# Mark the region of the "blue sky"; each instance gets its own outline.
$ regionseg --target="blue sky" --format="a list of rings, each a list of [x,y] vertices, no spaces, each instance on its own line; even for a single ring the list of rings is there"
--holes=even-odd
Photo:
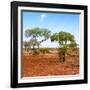
[[[50,30],[52,35],[54,33],[58,32],[57,33],[61,31],[69,32],[75,36],[76,43],[77,42],[80,46],[79,34],[80,36],[79,29],[79,25],[80,27],[79,22],[80,14],[73,14],[67,13],[69,14],[65,13],[55,13],[39,12],[25,12],[27,11],[23,12],[23,40],[28,40],[24,35],[25,30],[37,27],[42,28],[46,28]],[[55,48],[59,46],[57,42],[51,42],[49,38],[48,40],[42,43],[40,47],[50,47],[54,48],[53,47]]]

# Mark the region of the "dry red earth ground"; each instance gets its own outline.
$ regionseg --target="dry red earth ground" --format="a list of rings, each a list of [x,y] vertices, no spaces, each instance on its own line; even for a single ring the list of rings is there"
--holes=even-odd
[[[64,63],[60,63],[59,58],[57,53],[50,53],[44,54],[34,55],[24,51],[23,53],[22,62],[22,77],[26,77],[41,76],[49,76],[53,75],[51,76],[56,75],[72,75],[79,74],[79,52],[78,55],[72,55],[74,54],[66,56],[66,61]]]

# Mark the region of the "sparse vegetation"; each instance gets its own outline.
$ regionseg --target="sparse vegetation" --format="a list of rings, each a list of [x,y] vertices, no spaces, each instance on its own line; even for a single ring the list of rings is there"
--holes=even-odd
[[[73,53],[77,52],[78,55],[73,55],[75,56],[71,55],[72,56],[68,55],[65,57],[65,62],[64,64],[62,60],[62,64],[59,60],[58,54],[54,51],[58,51],[58,50],[54,48],[54,49],[49,48],[49,51],[52,51],[52,49],[54,53],[50,53],[42,54],[38,53],[40,54],[32,55],[31,53],[29,54],[25,54],[23,51],[23,62],[22,66],[23,64],[22,72],[22,76],[25,77],[29,77],[33,76],[31,77],[37,76],[41,76],[56,75],[74,75],[79,74],[79,64],[80,66],[79,61],[79,49],[77,49],[74,51],[73,52]],[[61,58],[63,58],[62,56]]]
[[[48,48],[41,48],[39,49],[40,53],[45,54],[46,53],[50,53]]]
[[[27,37],[31,39],[28,41],[23,42],[23,44],[25,48],[26,51],[30,53],[28,55],[24,55],[24,52],[23,55],[23,63],[24,61],[23,67],[23,71],[22,69],[23,75],[24,77],[31,76],[38,76],[55,75],[69,75],[78,74],[79,72],[79,48],[78,50],[77,45],[74,37],[71,33],[65,32],[53,33],[55,34],[51,35],[51,32],[47,30],[43,31],[39,28],[33,28],[35,29],[26,30],[25,34],[26,36]],[[51,48],[45,47],[47,48],[41,48],[39,47],[41,43],[45,41],[50,38],[51,40],[51,42],[58,42],[59,46],[58,48]],[[42,37],[44,38],[40,41],[39,42],[38,37]]]
[[[49,49],[47,48],[39,48],[40,44],[50,38],[51,40],[51,42],[58,42],[59,46],[58,51],[59,61],[61,62],[65,62],[65,56],[74,50],[77,46],[74,36],[70,33],[68,32],[64,32],[62,31],[58,33],[53,33],[55,34],[51,35],[51,31],[47,30],[49,29],[36,28],[32,28],[34,29],[29,29],[25,31],[25,36],[28,38],[30,38],[30,40],[26,42],[25,40],[24,45],[25,48],[29,48],[32,49],[34,55],[39,55],[37,54],[43,53],[41,54],[49,53]],[[39,38],[41,37],[44,38],[40,41],[37,39]]]

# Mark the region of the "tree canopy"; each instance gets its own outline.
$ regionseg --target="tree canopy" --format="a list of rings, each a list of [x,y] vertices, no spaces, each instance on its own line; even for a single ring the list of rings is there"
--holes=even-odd
[[[25,36],[28,37],[40,37],[49,38],[51,34],[51,33],[52,32],[47,29],[41,28],[35,27],[37,28],[27,29],[25,32]]]
[[[44,28],[40,28],[36,27],[37,28],[27,29],[25,32],[25,36],[28,37],[26,38],[31,37],[30,41],[29,41],[30,43],[33,47],[34,49],[35,47],[36,46],[38,45],[38,48],[40,44],[45,41],[49,38],[50,38],[51,34],[51,30],[50,32],[49,30]],[[39,41],[36,39],[40,37],[42,37],[42,39],[43,40]]]
[[[69,44],[74,44],[72,45],[76,44],[74,36],[70,33],[68,32],[64,32],[62,31],[58,33],[54,33],[51,37],[51,40],[52,42],[55,41],[59,42],[60,45]]]

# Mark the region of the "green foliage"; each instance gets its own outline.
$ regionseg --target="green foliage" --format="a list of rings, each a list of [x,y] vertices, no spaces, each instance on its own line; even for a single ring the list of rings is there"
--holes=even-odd
[[[62,32],[56,33],[55,33],[50,37],[52,42],[54,41],[58,41],[60,45],[67,44],[68,41],[73,42],[74,42],[74,36],[71,34],[70,33],[61,31]]]
[[[52,41],[57,41],[58,42],[60,47],[59,48],[58,52],[60,61],[63,62],[65,61],[65,56],[68,52],[69,50],[73,50],[73,48],[77,47],[77,45],[74,39],[74,36],[70,33],[61,31],[61,32],[53,34],[51,37],[51,41],[54,42]]]
[[[70,48],[74,48],[77,47],[77,43],[74,41],[70,43],[72,44],[69,45]]]
[[[46,39],[50,38],[51,34],[51,33],[52,32],[47,29],[42,29],[42,33],[41,31],[43,37]]]
[[[51,34],[51,33],[52,32],[47,29],[40,28],[36,27],[38,28],[28,29],[25,31],[25,36],[28,37],[34,37],[32,38],[37,37],[35,38],[40,37],[49,38]]]
[[[34,28],[32,29],[27,29],[25,32],[25,36],[28,37],[32,36],[32,37],[36,36],[34,37],[42,36],[41,32],[42,32],[40,28]]]
[[[58,41],[59,40],[58,33],[54,33],[50,38],[52,42],[54,41]]]
[[[47,40],[50,36],[51,35],[51,31],[50,31],[47,29],[40,28],[36,27],[37,28],[28,29],[25,31],[25,35],[27,38],[30,37],[30,41],[28,42],[30,42],[30,46],[34,48],[34,50],[36,45],[39,49],[39,45],[43,42]],[[38,41],[38,37],[42,37],[42,40],[40,41]]]
[[[59,40],[59,44],[62,45],[67,44],[67,42],[71,42],[70,43],[74,41],[74,36],[71,34],[67,32],[59,32],[59,36],[58,34]]]

